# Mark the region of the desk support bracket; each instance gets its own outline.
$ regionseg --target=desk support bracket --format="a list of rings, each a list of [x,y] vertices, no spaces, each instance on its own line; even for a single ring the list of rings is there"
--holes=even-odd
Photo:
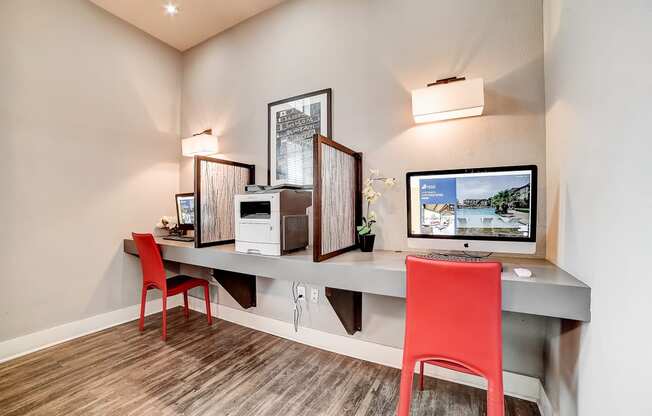
[[[256,276],[252,275],[216,269],[213,269],[213,278],[237,301],[239,305],[246,309],[256,306]]]
[[[333,308],[346,331],[350,335],[362,330],[362,293],[354,291],[325,287],[325,293],[326,297]]]

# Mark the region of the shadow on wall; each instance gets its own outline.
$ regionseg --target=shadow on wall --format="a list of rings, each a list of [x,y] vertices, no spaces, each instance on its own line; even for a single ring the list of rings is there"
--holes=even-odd
[[[587,329],[586,324],[577,321],[550,319],[548,327],[548,338],[544,355],[545,374],[544,387],[555,415],[574,416],[578,415],[578,364],[583,334]],[[559,264],[561,260],[560,256],[571,256],[580,247],[570,221],[565,218],[572,218],[573,214],[571,194],[564,184],[559,181],[560,171],[564,169],[563,160],[547,161],[551,172],[556,171],[558,175],[548,176],[547,183],[548,193],[547,216],[547,239],[546,258]],[[544,4],[545,77],[560,78],[550,66],[554,62],[556,53],[561,46],[559,42],[563,19],[563,7],[561,2],[549,2],[546,8]],[[563,99],[558,95],[559,85],[553,90],[546,85],[546,116]],[[550,146],[550,135],[552,131],[548,127],[546,145]],[[562,234],[567,236],[564,241],[559,238]]]
[[[543,80],[543,56],[538,56],[537,58],[518,68],[490,82],[485,81],[485,104],[483,116],[518,115],[536,115],[541,114],[543,110],[536,101],[528,100],[518,96],[501,94],[500,91],[510,91],[518,90],[518,86],[521,85],[525,88],[531,88],[532,80],[533,76],[537,75]]]
[[[542,257],[545,253],[545,201],[544,124],[543,81],[543,56],[539,55],[514,70],[500,74],[496,79],[485,79],[485,107],[483,116],[420,124],[415,124],[411,108],[411,90],[398,74],[385,73],[386,83],[392,86],[383,92],[383,99],[398,103],[389,113],[375,112],[368,125],[370,141],[359,145],[365,160],[410,160],[410,167],[402,170],[393,170],[395,165],[370,166],[365,163],[364,172],[370,167],[381,168],[382,173],[399,179],[397,187],[390,191],[394,196],[385,198],[375,209],[383,220],[377,228],[377,246],[389,249],[406,249],[404,226],[406,210],[404,197],[393,197],[405,194],[404,171],[514,164],[514,155],[520,155],[519,163],[534,163],[540,166],[538,237],[537,255]],[[520,132],[511,126],[517,123],[537,129],[530,129],[531,140],[523,140]],[[429,149],[429,154],[423,153],[415,155],[413,149]],[[456,75],[465,75],[466,68]],[[390,221],[401,225],[391,225]]]
[[[138,303],[139,279],[137,262],[123,262],[122,239],[131,231],[150,230],[159,215],[173,213],[178,177],[178,94],[176,87],[180,75],[175,66],[180,60],[177,52],[146,36],[142,32],[89,2],[53,2],[21,1],[10,3],[6,27],[9,58],[3,96],[12,102],[7,108],[12,122],[3,132],[8,155],[3,166],[15,176],[14,213],[8,240],[15,246],[6,274],[20,276],[21,294],[30,294],[33,306],[25,313],[26,296],[0,295],[0,315],[7,316],[7,325],[0,325],[0,339],[7,339],[133,305]],[[39,262],[34,262],[33,252],[39,252]],[[33,53],[37,48],[45,53]]]
[[[550,318],[546,335],[548,339],[544,353],[545,376],[544,387],[554,415],[573,416],[578,415],[578,378],[577,371],[582,335],[584,324],[578,321],[554,319]]]
[[[576,212],[572,193],[565,184],[557,183],[549,184],[549,194],[551,197],[549,207],[549,218],[547,224],[547,238],[548,240],[546,258],[557,264],[564,264],[566,258],[572,258],[576,253],[580,253],[586,249],[586,245],[582,243],[580,234],[573,225],[575,223],[574,218],[589,215],[585,210],[579,209]],[[559,238],[561,234],[565,237],[563,239]]]
[[[86,305],[84,316],[92,316],[97,308],[97,304],[101,302],[110,302],[106,307],[113,307],[118,304],[120,308],[140,304],[140,299],[142,283],[142,271],[139,257],[130,254],[124,253],[122,239],[116,246],[115,253],[96,286],[90,302]],[[168,277],[180,274],[180,264],[174,262],[164,261],[164,267]],[[147,300],[149,300],[161,298],[161,291],[157,290],[148,290]]]

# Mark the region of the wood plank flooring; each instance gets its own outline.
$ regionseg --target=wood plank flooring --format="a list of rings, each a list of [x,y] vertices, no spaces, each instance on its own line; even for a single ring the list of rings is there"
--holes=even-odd
[[[261,415],[303,416],[322,415],[393,415],[397,402],[400,372],[397,370],[310,347],[220,320],[214,320],[212,327],[208,327],[204,315],[192,311],[189,320],[185,321],[181,307],[169,311],[167,344],[160,340],[160,314],[147,317],[145,333],[139,334],[136,321],[121,325],[0,364],[0,415]],[[482,390],[427,378],[425,392],[414,394],[413,415],[469,416],[484,415],[486,393]],[[539,416],[536,404],[508,397],[506,401],[506,416]]]

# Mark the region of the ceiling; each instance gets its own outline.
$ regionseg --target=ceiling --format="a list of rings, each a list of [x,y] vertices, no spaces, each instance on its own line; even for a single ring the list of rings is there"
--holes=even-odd
[[[273,7],[286,0],[89,0],[100,7],[164,42],[181,51],[186,50],[223,31],[263,11]],[[165,15],[164,6],[169,3],[179,6],[179,12],[174,16]]]

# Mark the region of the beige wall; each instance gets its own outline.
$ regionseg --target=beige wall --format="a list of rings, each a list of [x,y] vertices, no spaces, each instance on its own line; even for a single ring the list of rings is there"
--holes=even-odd
[[[221,137],[221,151],[227,158],[257,164],[257,183],[266,183],[267,157],[267,103],[317,89],[333,87],[333,139],[364,153],[365,168],[380,168],[382,173],[399,178],[399,186],[387,193],[376,209],[381,220],[376,241],[379,248],[407,249],[406,231],[405,176],[406,171],[525,164],[536,164],[540,167],[538,255],[545,255],[545,139],[542,26],[540,1],[502,0],[497,2],[409,0],[316,0],[289,2],[253,18],[184,53],[182,96],[182,134],[189,135],[210,127]],[[485,78],[486,114],[481,117],[416,126],[411,115],[411,90],[451,74]],[[192,190],[191,160],[182,163],[181,188],[185,191]]]
[[[267,103],[322,88],[333,88],[333,139],[364,153],[365,168],[380,168],[384,174],[397,177],[400,185],[386,193],[376,209],[380,218],[377,248],[406,249],[405,175],[406,171],[521,164],[536,164],[540,167],[539,256],[545,254],[545,148],[542,14],[541,1],[501,0],[497,2],[409,0],[314,0],[289,2],[253,18],[184,53],[183,65],[181,133],[185,136],[210,128],[219,136],[222,156],[234,160],[256,164],[257,183],[266,183],[267,157]],[[412,120],[410,91],[436,79],[453,75],[484,78],[486,82],[486,114],[482,117],[416,126]],[[544,321],[537,317],[505,314],[506,369],[541,376]],[[364,329],[357,337],[392,346],[402,346],[404,301],[377,296],[364,296]],[[289,283],[259,278],[258,306],[253,312],[288,321],[292,316]],[[309,305],[302,324],[338,334],[345,334],[328,303]],[[192,160],[181,159],[181,191],[192,191]],[[238,307],[222,289],[218,294],[220,303]]]
[[[178,190],[180,54],[84,0],[48,1],[24,0],[1,0],[0,5],[0,187],[2,194],[0,208],[0,341],[138,303],[140,275],[137,259],[122,255],[121,239],[133,231],[150,231],[158,216],[174,212],[172,195]]]
[[[592,322],[579,327],[568,322],[550,327],[550,340],[547,351],[546,388],[556,413],[564,416],[651,415],[650,376],[652,361],[650,357],[652,305],[652,280],[649,272],[652,195],[650,189],[652,145],[650,138],[650,108],[652,60],[650,49],[652,42],[652,3],[646,0],[610,1],[568,0],[544,0],[547,119],[548,203],[549,222],[548,237],[548,257],[592,287]]]

